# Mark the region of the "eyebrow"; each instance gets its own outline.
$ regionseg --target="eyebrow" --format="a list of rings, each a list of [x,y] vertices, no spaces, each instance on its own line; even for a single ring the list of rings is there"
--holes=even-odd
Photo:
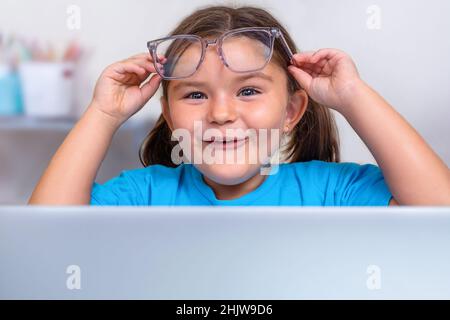
[[[235,78],[236,81],[243,81],[254,78],[259,78],[266,81],[273,82],[273,78],[269,75],[266,74],[262,72],[255,72],[247,74],[236,77]],[[205,87],[207,83],[208,82],[198,81],[181,81],[183,82],[179,82],[174,85],[173,90],[175,90],[179,89],[183,87]]]

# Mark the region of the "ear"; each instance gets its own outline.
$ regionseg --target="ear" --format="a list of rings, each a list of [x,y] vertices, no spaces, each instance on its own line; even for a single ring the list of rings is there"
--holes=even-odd
[[[171,131],[173,131],[173,127],[170,115],[169,105],[167,100],[163,95],[160,99],[162,114],[168,125]]]
[[[307,108],[308,102],[308,96],[305,90],[299,89],[292,94],[289,99],[286,110],[286,118],[284,124],[284,132],[287,133],[291,131],[298,123],[301,119],[305,112]]]

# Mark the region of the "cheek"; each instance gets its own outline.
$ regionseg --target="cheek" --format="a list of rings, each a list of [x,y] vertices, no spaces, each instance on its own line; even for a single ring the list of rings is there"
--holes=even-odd
[[[278,99],[271,99],[269,98],[262,101],[257,105],[256,104],[247,109],[248,113],[244,116],[247,127],[255,130],[256,137],[250,142],[254,148],[260,154],[262,148],[264,155],[267,151],[271,156],[279,149],[281,142],[285,109]]]
[[[179,128],[183,128],[188,130],[193,131],[195,121],[201,121],[202,117],[201,110],[198,109],[192,106],[188,106],[181,103],[171,103],[171,117],[173,125],[175,129]]]
[[[264,128],[271,129],[280,128],[282,124],[284,116],[284,109],[282,105],[278,99],[274,99],[269,96],[267,98],[261,101],[257,102],[246,108],[246,112],[243,116],[248,127],[251,128],[260,129]]]

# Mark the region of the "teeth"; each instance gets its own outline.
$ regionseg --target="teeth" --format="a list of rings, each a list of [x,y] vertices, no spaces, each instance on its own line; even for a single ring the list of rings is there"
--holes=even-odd
[[[205,140],[208,142],[219,142],[217,143],[221,142],[223,143],[228,142],[226,143],[231,142],[236,142],[240,140],[242,140],[245,138],[238,139],[240,138],[229,138],[221,139],[219,138],[215,139],[217,138],[213,138],[210,140]]]

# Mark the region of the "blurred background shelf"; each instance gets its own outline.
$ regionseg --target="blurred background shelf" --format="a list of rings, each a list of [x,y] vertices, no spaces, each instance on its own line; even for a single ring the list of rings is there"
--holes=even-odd
[[[56,151],[78,120],[71,118],[50,119],[46,118],[32,118],[25,116],[1,116],[0,121],[0,205],[26,204],[36,184]],[[102,183],[120,174],[121,171],[143,167],[139,160],[138,151],[143,140],[154,125],[154,120],[136,121],[130,119],[116,132],[103,162],[97,175],[96,182]]]
[[[28,131],[34,133],[43,132],[68,133],[75,125],[79,119],[75,118],[52,118],[21,116],[0,116],[0,133],[11,132],[26,132]],[[122,125],[117,132],[128,132],[132,138],[132,144],[136,147],[138,147],[142,140],[149,131],[149,129],[154,125],[154,121],[137,121],[129,120]]]
[[[39,130],[66,131],[70,131],[79,119],[75,118],[44,118],[24,116],[0,116],[0,130]],[[149,123],[141,121],[128,121],[118,130],[138,130]]]
[[[37,118],[33,118],[25,116],[0,116],[0,130],[52,130],[69,131],[73,126],[76,122],[76,119],[59,119]]]

